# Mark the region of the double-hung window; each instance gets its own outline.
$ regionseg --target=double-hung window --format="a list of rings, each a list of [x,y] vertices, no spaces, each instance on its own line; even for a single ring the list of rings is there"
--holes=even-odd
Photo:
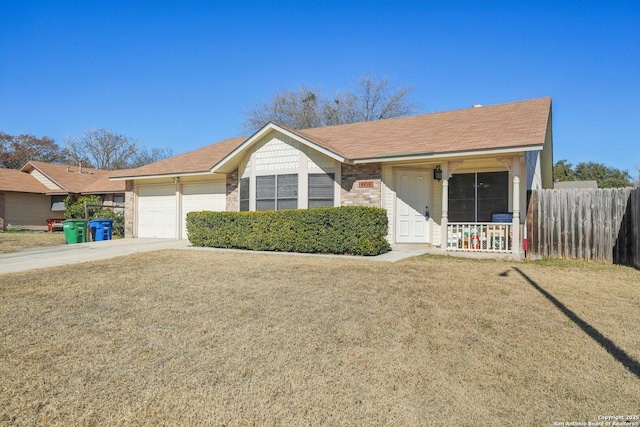
[[[334,174],[328,174],[323,173],[319,174],[308,174],[308,208],[319,207],[334,207]]]
[[[260,176],[256,177],[256,210],[272,210],[297,209],[298,205],[298,174],[286,174],[284,175],[278,175]]]

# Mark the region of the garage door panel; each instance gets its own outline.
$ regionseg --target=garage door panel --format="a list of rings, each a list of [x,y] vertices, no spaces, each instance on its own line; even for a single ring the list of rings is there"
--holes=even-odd
[[[175,185],[164,185],[162,186],[147,186],[139,187],[138,196],[138,224],[137,233],[138,237],[172,238],[176,238],[176,206]]]
[[[182,191],[182,238],[187,239],[186,219],[186,215],[190,212],[207,210],[208,211],[222,211],[226,210],[226,185],[224,181],[217,181],[215,182],[184,184]]]

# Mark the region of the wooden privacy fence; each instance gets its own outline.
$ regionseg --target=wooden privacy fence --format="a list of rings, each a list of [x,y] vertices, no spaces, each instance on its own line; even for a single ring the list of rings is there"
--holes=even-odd
[[[640,188],[622,188],[618,189],[556,189],[532,190],[527,216],[527,258],[538,258],[542,257],[579,259],[629,265],[640,269]]]

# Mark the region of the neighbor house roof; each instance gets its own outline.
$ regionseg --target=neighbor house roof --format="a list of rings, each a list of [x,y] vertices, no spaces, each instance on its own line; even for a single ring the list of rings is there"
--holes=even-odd
[[[115,182],[109,181],[109,175],[110,171],[76,166],[71,166],[55,164],[37,161],[29,161],[20,171],[31,173],[35,169],[60,188],[60,190],[48,189],[47,192],[52,193],[101,194],[102,193],[125,192],[125,184],[121,182]]]
[[[234,138],[139,168],[112,172],[111,177],[121,179],[162,175],[176,176],[182,174],[206,172],[207,168],[214,172],[225,172],[229,167],[225,163],[236,164],[230,159],[237,158],[270,129],[287,133],[306,143],[345,161],[356,162],[390,160],[394,158],[505,149],[541,149],[545,141],[551,110],[551,97],[524,101],[398,118],[299,130],[295,130],[269,123],[250,138]]]
[[[0,168],[0,191],[22,192],[29,193],[45,193],[49,191],[49,189],[29,174],[13,169],[8,169]]]
[[[588,189],[592,188],[596,189],[598,188],[598,184],[596,180],[586,180],[582,181],[563,181],[554,183],[554,189]]]

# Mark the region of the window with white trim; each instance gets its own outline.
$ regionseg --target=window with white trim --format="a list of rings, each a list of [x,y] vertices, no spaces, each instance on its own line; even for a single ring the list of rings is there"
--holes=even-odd
[[[321,173],[319,174],[308,174],[308,208],[319,207],[334,207],[334,173],[327,174]]]
[[[65,195],[52,195],[51,198],[51,211],[54,212],[58,212],[65,211],[65,209],[64,202],[67,196]]]
[[[269,210],[298,209],[298,174],[287,174],[281,175],[256,176],[256,211]]]

